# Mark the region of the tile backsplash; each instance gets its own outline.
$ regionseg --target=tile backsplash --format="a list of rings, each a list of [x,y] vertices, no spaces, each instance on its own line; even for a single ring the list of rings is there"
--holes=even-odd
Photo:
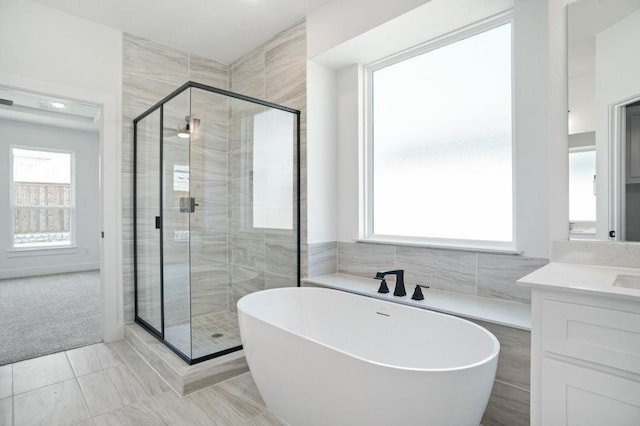
[[[328,242],[309,244],[309,276],[319,275],[337,272],[366,277],[373,277],[378,270],[394,268],[405,269],[405,282],[409,285],[421,283],[441,290],[530,304],[530,289],[515,285],[516,280],[547,264],[548,259],[526,257],[517,255],[403,246],[388,244],[354,243],[343,242]]]
[[[635,243],[604,241],[554,241],[552,245],[552,261],[558,262],[584,264],[615,267],[640,268],[640,244]]]

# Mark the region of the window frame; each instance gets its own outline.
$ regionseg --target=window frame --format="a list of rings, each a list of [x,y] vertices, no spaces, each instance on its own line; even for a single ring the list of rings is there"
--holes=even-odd
[[[516,151],[515,128],[515,99],[514,26],[513,11],[510,10],[443,35],[419,45],[365,65],[362,70],[363,76],[362,104],[363,136],[361,154],[360,221],[360,242],[395,243],[403,245],[453,248],[517,253],[516,234]],[[480,34],[507,24],[511,25],[511,129],[511,170],[512,192],[511,207],[512,225],[510,241],[495,241],[426,237],[378,234],[373,233],[373,207],[374,203],[373,172],[373,73],[378,70]]]
[[[11,252],[23,252],[47,250],[58,250],[73,249],[77,247],[76,242],[76,169],[75,165],[76,159],[76,152],[72,150],[12,144],[9,147],[9,198],[10,220]],[[69,209],[69,244],[51,245],[37,245],[26,247],[20,247],[15,245],[15,213],[18,208],[44,209],[52,207],[20,207],[16,205],[15,198],[14,163],[14,149],[66,154],[70,154],[70,204],[68,207],[62,206],[53,206],[52,208]]]

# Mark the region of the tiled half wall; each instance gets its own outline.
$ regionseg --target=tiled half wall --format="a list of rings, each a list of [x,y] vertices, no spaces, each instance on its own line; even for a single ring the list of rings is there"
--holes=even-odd
[[[360,243],[327,242],[308,244],[309,275],[314,276],[338,272],[372,278],[378,270],[394,268],[405,268],[405,280],[408,284],[427,283],[434,288],[465,294],[530,304],[530,291],[515,285],[515,280],[546,264],[546,259],[528,258],[514,255],[482,253],[478,252]],[[501,349],[496,376],[490,400],[482,420],[483,425],[498,425],[525,426],[529,424],[530,390],[530,331],[479,321],[473,321],[492,332],[500,340]],[[372,279],[372,288],[378,283]]]
[[[334,242],[308,244],[309,277],[337,272],[353,275],[373,278],[376,272],[383,269],[398,268],[405,270],[405,281],[408,285],[422,283],[441,290],[523,303],[531,303],[530,289],[516,285],[516,280],[548,263],[548,259],[532,258],[516,255],[402,246],[385,244]]]

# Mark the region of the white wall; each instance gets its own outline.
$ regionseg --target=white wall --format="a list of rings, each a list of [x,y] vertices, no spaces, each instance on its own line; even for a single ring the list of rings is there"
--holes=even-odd
[[[337,141],[336,80],[336,76],[334,71],[312,61],[307,61],[307,158],[309,159],[307,167],[307,222],[308,226],[307,243],[314,243],[336,241],[337,223],[337,204],[336,193],[338,189],[337,180]]]
[[[7,120],[0,120],[0,158],[10,159],[10,145],[18,145],[22,147],[50,149],[61,149],[75,152],[76,226],[76,249],[40,250],[32,252],[13,252],[10,224],[13,219],[9,203],[10,183],[8,178],[10,174],[10,161],[0,162],[0,201],[0,224],[5,224],[0,229],[0,278],[4,278],[96,269],[99,269],[99,193],[98,189],[99,153],[99,136],[96,132],[81,131]]]
[[[102,93],[119,94],[122,58],[121,53],[122,35],[119,31],[72,16],[29,0],[2,0],[0,6],[0,71],[30,79],[66,85]]]
[[[123,336],[121,257],[120,212],[120,171],[122,51],[122,36],[121,32],[52,9],[29,0],[1,0],[0,8],[0,84],[7,85],[89,102],[102,106],[101,147],[102,224],[106,236],[102,241],[102,265],[103,338],[110,341]]]
[[[514,115],[516,176],[515,181],[516,240],[518,249],[528,256],[545,258],[549,256],[550,242],[554,239],[566,239],[568,230],[568,171],[566,109],[566,76],[564,6],[559,0],[538,1],[516,0],[514,4]],[[359,187],[360,147],[362,143],[362,119],[360,106],[362,86],[360,66],[352,65],[337,71],[338,153],[338,241],[350,242],[360,237],[360,199],[362,192]],[[320,19],[332,15],[321,10],[312,15],[309,26],[309,56],[318,51],[323,39],[326,47],[331,44],[315,31],[328,28],[330,23],[320,24]],[[345,31],[340,40],[332,39],[334,45],[356,35]],[[497,8],[493,13],[504,9],[504,2],[493,2]],[[358,21],[361,17],[354,14],[341,19]],[[407,15],[398,18],[390,12],[386,19],[406,19]],[[331,56],[323,50],[320,59]],[[310,164],[315,160],[309,157]]]
[[[361,34],[373,28],[407,12],[430,0],[404,0],[382,1],[358,0],[333,0],[307,16],[307,55],[311,58]]]
[[[598,239],[607,239],[609,228],[609,205],[611,201],[609,174],[610,165],[609,150],[609,105],[620,103],[631,97],[640,96],[640,55],[638,55],[638,47],[640,40],[640,10],[636,12],[600,33],[596,37],[596,70],[595,87],[596,109],[596,140],[597,158],[596,162],[597,188],[597,216],[596,233]]]
[[[569,78],[569,98],[568,102],[569,108],[569,121],[568,123],[570,135],[595,131],[596,121],[595,106],[595,74],[588,74]]]
[[[353,63],[367,64],[398,53],[408,48],[422,44],[426,41],[437,39],[443,35],[502,12],[512,7],[513,0],[485,0],[481,2],[474,0],[455,0],[455,5],[449,0],[431,0],[397,17],[389,15],[388,20],[373,28],[368,28],[366,32],[359,33],[352,38],[344,40],[339,44],[313,57],[315,61],[322,63],[334,69],[340,69]],[[387,2],[376,2],[376,7]],[[363,18],[359,16],[354,22],[359,22]],[[310,42],[322,37],[315,37]],[[354,25],[346,27],[352,29]],[[328,33],[333,35],[335,31]]]
[[[363,112],[362,103],[363,99],[362,66],[355,64],[340,70],[337,74],[337,79],[338,149],[338,156],[336,160],[338,165],[338,191],[337,195],[338,211],[338,226],[337,235],[338,241],[345,241],[350,242],[360,238],[360,228],[362,221],[360,220],[362,196],[360,177],[360,169],[363,165],[361,153],[363,138]]]
[[[568,239],[568,144],[567,140],[566,35],[565,4],[560,0],[535,1],[515,0],[514,5],[514,71],[516,173],[516,235],[517,247],[526,255],[534,257],[550,257],[550,241]]]

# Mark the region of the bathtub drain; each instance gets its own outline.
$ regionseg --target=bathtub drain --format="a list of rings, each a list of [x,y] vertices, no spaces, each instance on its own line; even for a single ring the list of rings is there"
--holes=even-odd
[[[214,339],[223,337],[223,334],[221,333],[215,333],[211,335],[212,339],[213,337]]]

